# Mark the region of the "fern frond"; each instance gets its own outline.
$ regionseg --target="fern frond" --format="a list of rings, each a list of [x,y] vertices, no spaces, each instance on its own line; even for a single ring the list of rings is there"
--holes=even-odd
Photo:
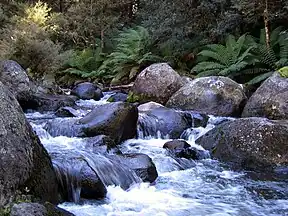
[[[192,71],[194,71],[198,73],[200,73],[204,71],[213,70],[217,70],[219,71],[225,68],[225,66],[221,64],[214,62],[201,62],[196,65],[196,66],[192,68]]]
[[[214,69],[210,70],[207,70],[200,73],[196,76],[196,78],[210,76],[217,76],[219,72],[219,70],[217,69],[212,70]]]
[[[223,55],[220,54],[220,52],[216,52],[208,50],[205,50],[201,51],[198,55],[204,56],[212,59],[221,63],[222,64],[227,64],[227,59],[226,57],[228,56]],[[227,53],[225,54],[227,55]]]
[[[249,85],[253,85],[263,81],[272,75],[274,72],[268,72],[257,76],[245,84]]]

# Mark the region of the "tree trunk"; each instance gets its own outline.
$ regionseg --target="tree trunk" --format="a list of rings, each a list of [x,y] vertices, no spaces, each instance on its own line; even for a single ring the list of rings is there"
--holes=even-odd
[[[265,28],[265,32],[266,44],[267,48],[270,48],[270,37],[269,24],[269,20],[268,5],[268,0],[265,0],[265,9],[263,15]]]
[[[101,32],[101,50],[103,51],[105,45],[104,42],[104,29],[102,29]]]

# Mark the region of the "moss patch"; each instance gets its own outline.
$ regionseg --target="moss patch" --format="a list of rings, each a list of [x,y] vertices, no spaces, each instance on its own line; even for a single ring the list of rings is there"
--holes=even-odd
[[[278,70],[278,74],[279,73],[281,77],[288,78],[288,66],[286,66]]]
[[[115,100],[112,95],[107,101],[108,102],[115,102]]]
[[[127,102],[131,103],[140,102],[141,98],[142,98],[141,95],[138,95],[130,91],[128,94],[127,98]]]

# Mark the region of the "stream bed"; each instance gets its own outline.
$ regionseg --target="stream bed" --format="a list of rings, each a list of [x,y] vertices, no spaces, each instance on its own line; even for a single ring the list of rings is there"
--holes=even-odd
[[[198,161],[193,161],[185,159],[176,159],[170,156],[163,147],[164,143],[170,140],[168,136],[164,139],[159,136],[143,136],[140,129],[138,129],[139,138],[125,141],[120,147],[121,153],[143,153],[148,155],[157,167],[158,177],[154,183],[143,183],[133,173],[125,176],[134,183],[126,191],[120,187],[122,175],[126,172],[125,167],[118,167],[102,155],[104,165],[109,173],[103,171],[101,167],[97,167],[97,173],[100,179],[104,182],[107,189],[106,197],[101,200],[90,200],[80,199],[79,188],[74,187],[73,194],[75,202],[66,202],[59,205],[61,207],[73,213],[77,216],[190,216],[202,216],[206,215],[217,216],[235,215],[244,216],[253,215],[257,216],[278,215],[288,215],[288,184],[287,179],[277,180],[269,176],[263,176],[260,181],[253,173],[232,171],[225,165],[208,157]],[[50,155],[59,152],[78,154],[93,162],[94,154],[84,144],[84,138],[59,136],[53,138],[45,129],[45,122],[56,117],[53,113],[46,113],[42,114],[35,112],[25,114]],[[210,117],[208,125],[204,128],[189,129],[184,132],[182,137],[192,146],[203,150],[201,146],[195,145],[195,139],[211,129],[217,121],[221,121],[221,118]],[[101,102],[89,101],[78,101],[78,105],[89,107],[97,106],[105,102],[104,98]],[[107,168],[107,162],[112,164]]]

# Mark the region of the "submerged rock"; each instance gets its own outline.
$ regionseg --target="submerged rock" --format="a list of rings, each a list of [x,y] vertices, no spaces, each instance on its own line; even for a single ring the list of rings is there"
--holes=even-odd
[[[125,166],[129,167],[131,169],[136,172],[137,175],[145,182],[154,182],[158,176],[158,174],[155,166],[150,157],[144,154],[140,153],[135,153],[133,154],[127,154],[119,155],[116,157],[112,157],[117,161]]]
[[[97,87],[97,86],[93,84],[88,82],[84,82],[79,84],[72,89],[71,94],[76,96],[81,99],[86,100],[92,99],[96,100],[100,100],[103,96],[102,90]]]
[[[198,148],[193,147],[185,141],[183,140],[173,140],[166,142],[163,146],[163,148],[167,149],[171,155],[173,157],[183,158],[197,160],[207,158],[207,153],[206,155],[205,151],[197,149]]]
[[[167,107],[179,109],[184,110],[190,110],[197,111],[202,113],[220,116],[239,116],[241,113],[247,99],[247,98],[241,85],[226,77],[210,76],[212,77],[205,77],[196,79],[190,82],[177,91],[169,100],[166,105]]]
[[[55,206],[49,203],[42,204],[36,203],[21,203],[13,205],[13,206],[11,210],[10,216],[73,216],[75,215],[65,210]]]
[[[160,107],[152,108],[155,106],[148,106],[144,105],[139,106],[141,110],[146,110],[141,112],[140,113],[138,122],[138,126],[140,131],[139,137],[153,136],[156,137],[160,135],[163,138],[167,136],[170,138],[176,139],[179,138],[183,131],[191,127],[197,127],[206,125],[208,117],[204,115],[200,115],[197,113],[179,112],[175,110],[164,107]],[[151,107],[151,109],[147,108]]]
[[[135,159],[131,157],[123,155],[104,155],[86,150],[84,151],[73,151],[65,152],[65,150],[51,153],[53,163],[57,172],[57,176],[61,186],[61,190],[65,200],[79,202],[80,196],[89,199],[102,199],[107,193],[106,186],[113,185],[119,186],[124,189],[128,189],[133,184],[141,182],[140,178],[135,173],[140,172],[139,176],[152,180],[155,176],[153,168],[153,164],[150,158],[147,155],[148,159],[143,156],[137,158],[138,163],[137,165]]]
[[[265,117],[271,119],[288,119],[288,78],[283,78],[277,73],[275,73],[262,84],[256,91],[248,101],[242,113],[242,117]]]
[[[83,139],[83,141],[85,144],[85,148],[91,149],[94,153],[99,153],[105,155],[103,154],[111,153],[115,153],[120,154],[121,152],[117,147],[117,146],[113,139],[108,136],[104,135],[99,135],[97,136]]]
[[[73,109],[75,108],[64,106],[66,107],[62,107],[58,109],[55,113],[56,116],[61,117],[78,117],[82,115],[82,114],[79,110]]]
[[[84,198],[95,199],[101,199],[105,197],[107,191],[104,185],[95,171],[91,167],[83,155],[73,152],[61,152],[57,152],[51,153],[52,160],[56,171],[58,180],[60,184],[60,188],[62,195],[64,199],[70,201],[79,202],[80,196]]]
[[[196,140],[196,142],[211,152],[213,156],[221,161],[227,162],[231,164],[236,168],[242,168],[250,170],[257,170],[255,171],[266,170],[272,168],[276,168],[279,166],[288,166],[288,154],[287,156],[288,148],[288,121],[272,121],[262,118],[244,118],[242,119],[238,119],[220,124],[203,136]]]
[[[179,74],[175,71],[166,63],[157,63],[159,64],[154,64],[150,66],[145,69],[138,75],[132,88],[130,94],[130,98],[134,98],[136,100],[129,102],[134,102],[138,101],[141,102],[154,101],[158,103],[165,104],[172,95],[180,88],[182,84],[182,80]]]
[[[20,106],[10,91],[0,82],[0,163],[0,207],[2,207],[14,199],[15,194],[17,190],[27,192],[32,195],[39,198],[44,201],[48,201],[54,203],[58,203],[58,186],[56,178],[49,155],[33,131],[30,125],[27,121],[23,112]]]

